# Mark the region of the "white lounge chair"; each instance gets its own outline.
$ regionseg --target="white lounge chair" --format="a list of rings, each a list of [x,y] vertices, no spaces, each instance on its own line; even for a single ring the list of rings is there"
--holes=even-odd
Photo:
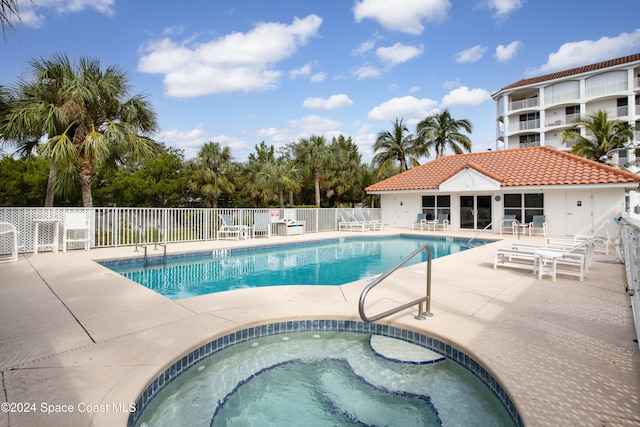
[[[90,248],[90,242],[91,238],[90,231],[91,231],[89,222],[85,213],[67,213],[64,218],[63,229],[63,252],[67,252],[67,246],[71,243],[84,243],[84,249],[89,252]]]
[[[363,222],[359,222],[353,219],[353,217],[348,213],[344,211],[340,211],[341,220],[340,220],[338,225],[339,231],[345,230],[349,231],[353,231],[357,230],[362,231],[367,231],[368,229]]]
[[[363,212],[364,211],[355,211],[352,216],[354,221],[358,224],[361,224],[368,229],[373,231],[382,229],[380,224],[369,219],[367,220]]]
[[[8,222],[0,222],[0,238],[4,241],[7,237],[9,240],[8,249],[9,247],[9,253],[5,255],[0,255],[0,263],[18,261],[18,244],[17,237],[18,233],[16,227],[12,224]]]
[[[382,229],[382,224],[380,221],[371,219],[371,218],[368,212],[364,210],[360,211],[360,212],[365,221],[371,224],[372,224],[372,229],[375,230],[376,228],[381,231]]]
[[[251,231],[251,227],[247,226],[235,225],[233,221],[229,215],[225,214],[219,214],[222,224],[218,230],[217,239],[233,239],[238,240],[241,238],[248,238]]]

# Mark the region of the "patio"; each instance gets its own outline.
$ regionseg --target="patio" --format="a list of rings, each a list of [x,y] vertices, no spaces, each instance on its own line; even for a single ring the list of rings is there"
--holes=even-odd
[[[337,287],[306,286],[248,289],[172,301],[115,274],[92,261],[142,255],[129,246],[57,253],[23,254],[17,262],[0,264],[0,364],[3,382],[3,401],[34,404],[35,412],[2,412],[0,426],[126,426],[128,412],[113,410],[115,403],[125,409],[165,367],[189,351],[214,338],[250,326],[282,320],[309,319],[340,319],[359,320],[357,304],[365,279]],[[509,244],[516,237],[503,235],[504,240],[433,261],[431,319],[415,321],[413,308],[379,322],[419,331],[458,347],[485,366],[510,394],[527,426],[640,425],[640,357],[626,285],[624,267],[614,255],[595,254],[593,266],[584,281],[559,276],[554,283],[548,278],[539,281],[530,271],[492,268],[495,249]],[[169,253],[308,240],[349,235],[354,233],[327,232],[249,240],[168,244]],[[397,272],[404,283],[416,283],[422,291],[425,273],[413,266]],[[375,233],[429,233],[421,230],[393,229]],[[542,244],[542,237],[522,236],[520,241]],[[458,232],[446,234],[470,238],[473,234]],[[390,299],[397,299],[393,291],[383,290]]]

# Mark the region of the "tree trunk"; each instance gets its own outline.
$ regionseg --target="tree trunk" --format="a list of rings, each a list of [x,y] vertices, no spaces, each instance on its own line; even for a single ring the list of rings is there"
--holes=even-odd
[[[91,190],[91,185],[93,180],[94,170],[93,164],[89,158],[88,160],[85,156],[81,155],[78,159],[78,163],[80,179],[80,184],[83,207],[88,208],[93,207],[92,195]]]
[[[292,190],[290,190],[289,193],[289,206],[293,206],[294,204],[294,195]]]
[[[315,181],[314,185],[315,189],[315,202],[317,207],[320,207],[320,171],[319,169],[315,169],[314,174],[314,181]]]
[[[47,185],[45,201],[44,207],[53,207],[54,200],[55,186],[55,180],[57,173],[57,168],[54,162],[52,160],[51,162],[49,174]]]
[[[279,206],[281,209],[284,208],[284,189],[281,187],[279,187],[278,190]]]

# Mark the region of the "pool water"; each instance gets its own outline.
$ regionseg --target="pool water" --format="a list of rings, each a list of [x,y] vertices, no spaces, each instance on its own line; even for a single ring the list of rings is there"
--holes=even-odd
[[[154,265],[145,267],[140,264],[103,262],[104,265],[135,282],[143,285],[171,299],[179,299],[212,293],[243,288],[288,285],[340,285],[354,281],[373,277],[386,271],[422,245],[428,243],[434,259],[467,249],[465,239],[403,236],[389,237],[347,238],[313,242],[302,244],[244,248],[240,250],[218,250],[168,261],[165,265]],[[406,266],[426,261],[426,252],[408,262]]]
[[[171,382],[154,397],[138,419],[136,426],[173,426],[178,425],[201,426],[299,426],[451,426],[455,425],[514,426],[513,422],[500,402],[479,379],[451,360],[443,358],[428,364],[408,364],[386,359],[371,350],[369,334],[350,332],[299,332],[263,337],[233,345],[200,361]]]

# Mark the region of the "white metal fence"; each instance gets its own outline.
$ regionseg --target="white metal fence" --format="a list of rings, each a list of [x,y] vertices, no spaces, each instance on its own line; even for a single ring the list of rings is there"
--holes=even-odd
[[[623,253],[619,255],[623,258],[625,264],[627,280],[627,285],[626,289],[630,297],[632,309],[638,342],[640,345],[640,222],[630,217],[626,216],[620,221],[621,229],[620,237],[621,239],[620,245]]]
[[[348,209],[318,209],[314,208],[294,209],[279,209],[275,208],[249,209],[232,208],[227,209],[181,208],[129,208],[125,207],[73,208],[0,207],[0,222],[8,222],[14,224],[18,231],[19,253],[32,252],[34,248],[34,229],[36,221],[40,221],[38,239],[40,244],[53,242],[53,222],[58,222],[58,241],[61,250],[64,217],[66,213],[79,212],[85,214],[91,227],[91,248],[128,246],[145,241],[150,243],[163,241],[168,243],[216,240],[220,224],[220,214],[228,214],[236,225],[253,226],[254,216],[257,212],[268,213],[270,218],[271,234],[277,234],[276,222],[285,218],[305,222],[305,233],[311,233],[338,230],[339,211]],[[2,238],[0,242],[0,254],[10,253],[10,240]],[[380,219],[380,209],[366,209],[373,219]]]

